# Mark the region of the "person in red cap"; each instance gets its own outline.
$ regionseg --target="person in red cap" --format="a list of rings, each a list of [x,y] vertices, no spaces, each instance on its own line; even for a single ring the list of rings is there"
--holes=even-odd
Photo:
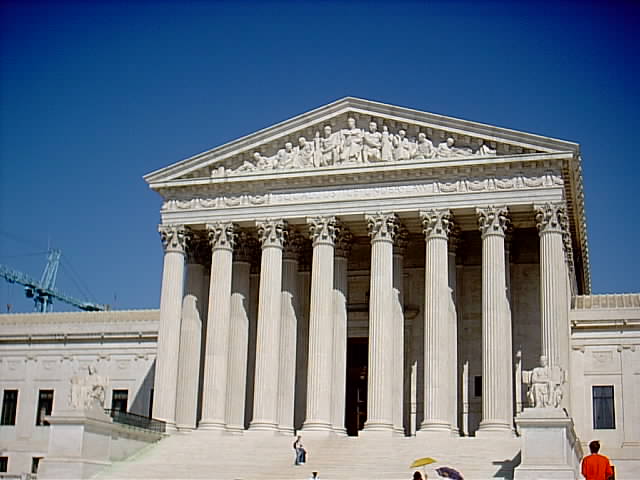
[[[591,454],[583,458],[582,463],[582,474],[586,480],[608,480],[612,478],[614,473],[609,460],[606,456],[599,454],[600,445],[599,441],[595,440],[589,443],[589,447]]]

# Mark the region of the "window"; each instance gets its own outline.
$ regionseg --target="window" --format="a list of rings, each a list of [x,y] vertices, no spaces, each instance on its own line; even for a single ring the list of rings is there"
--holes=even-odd
[[[615,429],[614,387],[610,385],[608,386],[592,386],[593,406],[593,429]]]
[[[113,390],[112,395],[112,402],[111,406],[112,410],[116,411],[125,412],[127,411],[128,395],[128,390]]]
[[[33,474],[37,474],[38,472],[39,464],[41,460],[44,457],[32,457],[32,461],[31,472]]]
[[[45,415],[51,415],[53,403],[54,390],[40,390],[39,393],[36,422],[36,425],[41,426],[47,426],[50,424],[44,420]]]
[[[15,425],[16,417],[18,390],[4,390],[3,399],[1,420],[0,425]]]
[[[482,395],[482,376],[474,376],[474,396],[479,397],[483,396]]]
[[[150,389],[149,401],[148,414],[148,418],[152,418],[153,409],[154,389]]]
[[[0,473],[4,473],[8,472],[8,457],[4,456],[3,456],[1,457],[0,458]]]

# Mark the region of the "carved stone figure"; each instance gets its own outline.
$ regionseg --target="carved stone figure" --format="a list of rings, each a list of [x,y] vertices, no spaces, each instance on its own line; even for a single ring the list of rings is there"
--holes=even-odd
[[[255,161],[256,167],[261,170],[267,170],[272,169],[276,167],[277,161],[276,157],[268,157],[264,156],[259,152],[254,152],[253,157]]]
[[[414,151],[413,158],[419,160],[433,158],[435,155],[435,151],[432,142],[427,138],[425,133],[420,132],[418,135],[417,145]]]
[[[230,171],[230,174],[237,174],[241,173],[250,172],[256,170],[256,164],[253,163],[245,160],[242,165],[237,168],[234,170]],[[256,155],[261,155],[257,152],[255,153],[254,154],[254,160],[256,157]]]
[[[403,129],[399,130],[397,135],[395,135],[393,140],[394,152],[394,160],[398,161],[409,160],[411,156],[412,150],[412,143],[406,136],[406,131]]]
[[[103,409],[105,400],[105,392],[107,379],[97,375],[95,366],[88,366],[88,375],[76,375],[72,377],[71,382],[70,397],[69,401],[71,408],[78,409],[90,409],[94,408]]]
[[[313,166],[314,152],[314,147],[312,143],[306,141],[305,137],[299,137],[299,143],[297,149],[297,167],[301,168],[305,168]]]
[[[389,132],[388,127],[385,125],[382,132],[381,139],[381,160],[386,162],[393,160],[393,143],[392,136]]]
[[[496,154],[496,149],[493,149],[486,145],[483,140],[480,140],[480,144],[478,150],[476,151],[476,155],[481,156],[491,156]]]
[[[296,156],[291,142],[286,142],[284,148],[278,151],[277,156],[277,169],[290,169],[296,167]]]
[[[449,158],[461,156],[469,155],[473,152],[468,148],[460,148],[454,146],[455,141],[452,137],[448,137],[446,142],[441,142],[438,146],[437,152],[437,156],[443,158]]]
[[[537,408],[559,408],[563,397],[562,386],[566,380],[564,371],[560,366],[549,367],[547,357],[543,355],[540,358],[540,366],[530,371],[523,372],[523,379],[524,383],[529,385],[527,396],[530,406]]]
[[[365,163],[372,162],[376,162],[381,160],[381,151],[382,145],[381,140],[382,134],[377,131],[377,124],[373,121],[369,123],[369,130],[363,134],[363,160]]]
[[[347,128],[341,131],[342,139],[341,158],[342,162],[349,163],[362,163],[363,131],[356,127],[356,122],[354,118],[350,117],[347,121]]]
[[[325,166],[334,165],[339,163],[339,153],[341,140],[340,138],[340,134],[336,132],[332,132],[332,128],[330,125],[326,125],[323,130],[323,137],[319,139],[320,147],[319,166]]]

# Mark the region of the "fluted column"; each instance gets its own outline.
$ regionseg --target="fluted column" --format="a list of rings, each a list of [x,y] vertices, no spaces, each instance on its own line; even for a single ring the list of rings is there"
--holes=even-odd
[[[231,300],[232,266],[233,250],[237,236],[235,224],[225,222],[218,222],[206,225],[212,252],[211,270],[209,292],[208,319],[206,337],[202,419],[199,424],[199,428],[220,430],[225,428],[227,387],[229,332]]]
[[[535,206],[537,223],[540,239],[540,266],[541,292],[540,305],[541,309],[542,355],[546,355],[550,366],[560,365],[567,373],[569,369],[569,355],[570,329],[568,317],[570,305],[570,293],[568,289],[568,272],[566,264],[564,245],[564,239],[568,234],[568,223],[565,203],[547,203],[543,205]]]
[[[332,427],[335,433],[346,436],[345,419],[346,373],[347,349],[347,312],[348,290],[348,258],[352,244],[352,233],[342,225],[336,239],[335,250],[333,304],[334,334],[333,346],[334,344],[332,399]]]
[[[378,213],[365,216],[371,241],[370,301],[369,316],[368,394],[367,416],[364,431],[382,431],[391,433],[393,429],[393,361],[394,329],[392,301],[393,277],[393,244],[398,225],[398,219],[396,213]]]
[[[257,240],[246,232],[242,231],[238,235],[233,254],[230,315],[229,350],[228,362],[226,411],[225,420],[227,430],[234,433],[241,433],[244,429],[247,368],[248,364],[250,282],[251,262],[257,246]]]
[[[452,433],[455,435],[459,434],[459,424],[458,415],[459,409],[458,386],[460,382],[460,374],[458,360],[458,324],[457,301],[457,277],[456,256],[458,247],[460,243],[460,228],[454,225],[449,235],[448,246],[448,283],[450,291],[449,308],[451,317],[450,340],[450,359],[449,363],[452,386],[450,393],[450,408]]]
[[[491,432],[512,433],[513,412],[512,393],[511,325],[506,294],[506,282],[504,245],[505,233],[508,223],[508,212],[506,207],[490,207],[476,209],[482,240],[482,359],[483,366],[482,387],[482,398],[483,412],[478,434]]]
[[[300,299],[298,277],[298,268],[303,239],[299,232],[294,231],[289,234],[288,241],[284,248],[283,257],[280,340],[279,377],[278,412],[278,429],[285,434],[294,434],[293,424],[294,420],[295,395],[297,326],[300,310],[299,303]]]
[[[334,326],[333,315],[334,245],[337,232],[335,217],[316,217],[307,219],[313,246],[311,278],[311,295],[309,325],[309,354],[307,388],[307,415],[303,427],[303,431],[331,431],[332,421],[331,411]]]
[[[201,346],[202,322],[205,297],[205,262],[207,258],[208,243],[205,238],[199,237],[190,239],[187,245],[187,267],[185,293],[182,308],[182,320],[181,325],[177,392],[176,405],[176,423],[179,430],[191,430],[196,427],[198,403],[198,398]]]
[[[282,254],[287,235],[287,226],[286,221],[279,219],[267,219],[257,222],[259,239],[262,249],[259,291],[254,392],[253,411],[253,418],[250,424],[250,431],[277,431],[277,411],[281,310],[282,272]]]
[[[159,230],[163,246],[165,251],[160,306],[160,313],[155,375],[154,382],[154,394],[153,417],[165,421],[169,430],[175,429],[175,415],[181,315],[183,296],[183,285],[185,250],[190,231],[187,227],[180,225],[170,226],[160,225]]]
[[[404,272],[403,265],[404,255],[408,242],[408,230],[402,225],[398,228],[393,247],[393,296],[392,300],[393,310],[393,384],[392,388],[393,404],[393,427],[395,432],[400,435],[404,435],[403,409],[404,403],[404,354],[404,285]]]
[[[451,357],[450,350],[454,327],[449,307],[450,297],[448,273],[448,254],[447,247],[448,237],[451,227],[451,215],[449,209],[420,211],[426,243],[425,272],[425,371],[425,404],[424,419],[421,425],[421,432],[430,432],[449,433],[451,429],[451,394],[454,382],[451,373]]]

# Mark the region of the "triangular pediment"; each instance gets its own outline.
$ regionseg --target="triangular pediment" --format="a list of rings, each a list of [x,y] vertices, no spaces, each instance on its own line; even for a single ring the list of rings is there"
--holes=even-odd
[[[566,152],[578,154],[579,146],[574,143],[488,125],[355,98],[347,97],[179,162],[146,175],[145,179],[152,187],[195,179],[235,177],[265,173],[270,174],[279,173],[284,175],[295,170],[316,170],[359,167],[375,164],[381,165],[417,161],[450,161],[454,159],[469,159]]]

